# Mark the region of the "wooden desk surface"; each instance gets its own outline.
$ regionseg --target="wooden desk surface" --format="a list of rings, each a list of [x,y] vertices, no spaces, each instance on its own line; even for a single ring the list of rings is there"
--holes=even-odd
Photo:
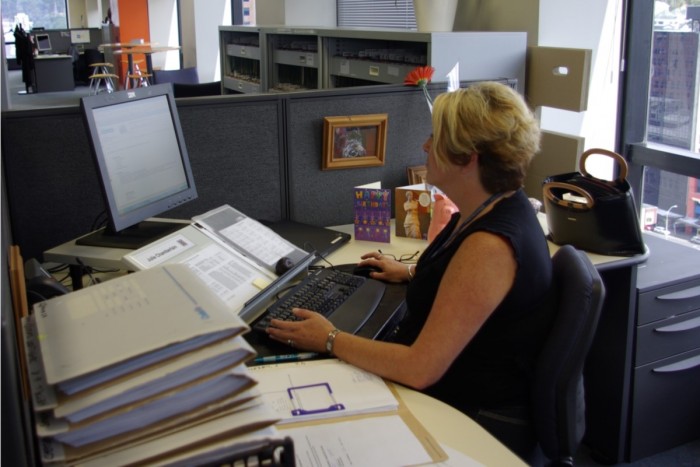
[[[394,385],[403,401],[413,414],[433,436],[442,444],[462,453],[486,466],[505,466],[514,467],[527,465],[473,420],[452,407],[420,392],[398,385]],[[448,465],[456,467],[457,463]]]

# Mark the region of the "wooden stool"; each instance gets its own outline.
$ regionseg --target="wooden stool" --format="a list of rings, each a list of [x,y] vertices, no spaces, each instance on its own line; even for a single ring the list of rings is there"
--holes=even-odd
[[[89,65],[93,70],[93,74],[89,77],[90,81],[89,90],[90,88],[90,94],[95,95],[99,93],[102,85],[104,85],[106,92],[110,93],[115,90],[114,83],[114,79],[118,81],[119,77],[111,71],[114,66],[110,63],[94,63]]]
[[[133,68],[130,74],[129,65],[129,60],[124,56],[121,61],[123,69],[125,69],[123,88],[126,89],[133,87],[133,79],[130,75],[141,73],[139,66],[141,64],[145,61],[143,59],[133,60],[131,64]]]

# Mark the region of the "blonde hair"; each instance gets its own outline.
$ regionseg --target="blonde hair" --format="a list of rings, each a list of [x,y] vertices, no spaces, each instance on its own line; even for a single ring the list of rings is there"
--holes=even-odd
[[[482,82],[451,92],[441,94],[435,99],[432,116],[433,134],[433,150],[437,164],[444,168],[450,163],[457,165],[467,165],[471,159],[472,154],[479,153],[480,179],[486,190],[492,193],[514,190],[521,187],[531,160],[539,150],[540,132],[538,123],[521,96],[508,86],[495,82]]]

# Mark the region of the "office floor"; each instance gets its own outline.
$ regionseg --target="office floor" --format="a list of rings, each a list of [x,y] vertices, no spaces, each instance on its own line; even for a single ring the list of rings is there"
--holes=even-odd
[[[79,105],[79,98],[90,94],[87,86],[77,85],[74,91],[30,94],[18,94],[25,89],[20,70],[9,70],[8,75],[8,85],[10,93],[10,110],[25,110],[35,108],[69,106]],[[638,467],[700,467],[700,439],[671,450],[627,464],[615,464],[619,466]],[[599,467],[601,464],[592,459],[586,446],[582,446],[576,458],[575,466],[580,467]]]
[[[9,110],[27,110],[37,108],[72,106],[77,106],[81,97],[86,96],[90,94],[88,86],[80,84],[76,86],[74,91],[20,94],[20,91],[25,91],[26,87],[22,80],[22,74],[21,70],[8,70],[8,76],[7,85],[9,92]]]

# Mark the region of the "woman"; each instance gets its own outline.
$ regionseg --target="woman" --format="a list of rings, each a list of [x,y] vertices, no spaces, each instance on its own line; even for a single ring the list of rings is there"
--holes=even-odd
[[[391,380],[423,391],[465,412],[527,461],[537,447],[529,415],[529,380],[540,345],[549,328],[551,307],[544,306],[551,281],[551,262],[545,237],[527,197],[521,187],[530,161],[539,148],[539,129],[535,119],[520,96],[506,85],[488,82],[440,95],[435,99],[432,120],[434,133],[422,146],[428,154],[426,181],[442,190],[460,209],[424,252],[416,265],[405,265],[374,252],[363,255],[360,264],[380,267],[382,272],[371,273],[373,278],[392,282],[409,281],[406,299],[408,311],[395,342],[379,342],[337,331],[328,320],[310,310],[296,309],[295,314],[301,321],[293,322],[273,321],[267,332],[273,339],[318,352],[328,351],[340,359]]]

